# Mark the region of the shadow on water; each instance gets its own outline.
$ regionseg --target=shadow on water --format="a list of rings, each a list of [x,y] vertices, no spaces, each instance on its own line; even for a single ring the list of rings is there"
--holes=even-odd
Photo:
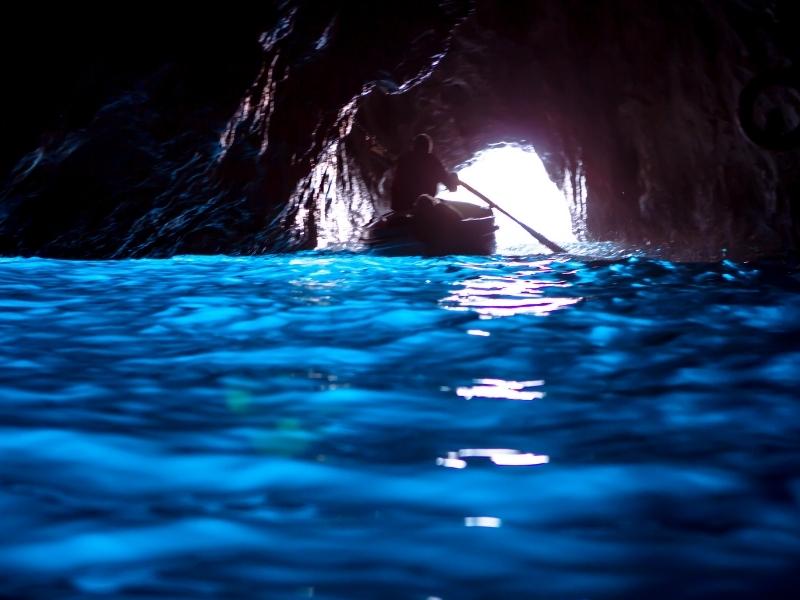
[[[800,416],[797,403],[800,386],[800,276],[794,267],[776,264],[679,264],[636,257],[596,260],[571,257],[382,258],[353,254],[309,253],[289,256],[90,262],[0,259],[0,483],[0,596],[145,597],[249,596],[258,588],[268,597],[571,598],[717,598],[790,597],[797,585],[800,554]]]

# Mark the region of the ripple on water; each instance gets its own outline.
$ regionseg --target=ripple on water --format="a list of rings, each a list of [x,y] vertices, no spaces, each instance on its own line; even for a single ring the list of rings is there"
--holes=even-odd
[[[369,598],[376,597],[716,598],[789,597],[800,581],[800,442],[800,330],[800,279],[790,266],[770,264],[680,264],[657,260],[514,257],[419,259],[308,253],[290,256],[75,262],[35,259],[0,259],[0,524],[0,596],[249,596],[256,585],[279,597]]]

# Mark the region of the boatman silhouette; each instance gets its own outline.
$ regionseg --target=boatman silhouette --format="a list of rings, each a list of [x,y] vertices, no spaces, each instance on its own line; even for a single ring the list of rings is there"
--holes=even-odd
[[[435,197],[439,183],[444,185],[451,191],[456,191],[459,182],[457,175],[446,170],[439,159],[433,152],[433,141],[427,134],[421,133],[414,137],[411,149],[401,155],[397,160],[391,190],[391,209],[397,212],[407,212],[412,211],[418,198],[422,195]]]

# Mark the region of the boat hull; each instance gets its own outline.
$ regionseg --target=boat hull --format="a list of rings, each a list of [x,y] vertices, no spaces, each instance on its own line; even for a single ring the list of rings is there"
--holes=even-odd
[[[450,209],[421,215],[410,213],[389,212],[368,226],[362,237],[362,241],[369,250],[384,255],[412,255],[435,256],[455,254],[470,255],[487,255],[495,252],[495,233],[496,227],[491,209],[464,202],[439,201]]]

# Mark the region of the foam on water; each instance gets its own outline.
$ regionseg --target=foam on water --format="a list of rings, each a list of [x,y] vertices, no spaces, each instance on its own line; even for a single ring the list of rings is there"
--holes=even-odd
[[[800,295],[799,273],[785,265],[717,264],[690,265],[643,259],[461,258],[427,259],[309,253],[257,258],[183,257],[170,260],[75,262],[33,259],[0,259],[0,595],[56,597],[180,597],[459,598],[782,597],[797,588],[800,557]]]

